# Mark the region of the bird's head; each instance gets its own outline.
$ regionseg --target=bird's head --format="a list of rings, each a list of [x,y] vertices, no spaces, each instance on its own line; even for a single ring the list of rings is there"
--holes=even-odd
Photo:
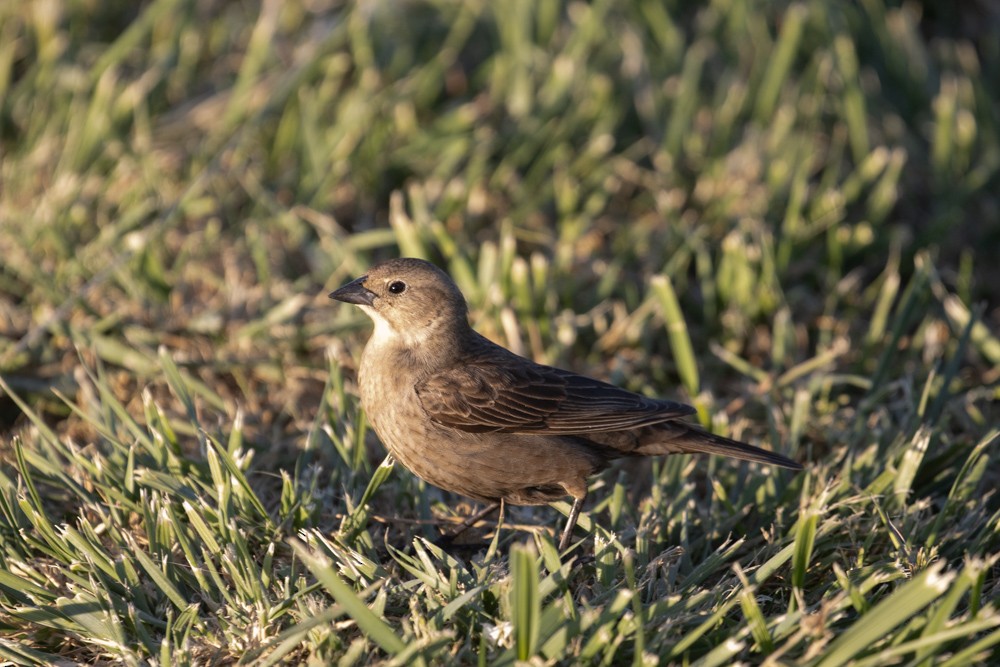
[[[374,321],[376,327],[371,341],[376,344],[391,344],[415,347],[432,338],[444,341],[461,336],[468,330],[467,307],[464,297],[450,277],[431,263],[416,258],[401,258],[386,261],[371,267],[367,273],[329,294],[330,298],[357,305]]]

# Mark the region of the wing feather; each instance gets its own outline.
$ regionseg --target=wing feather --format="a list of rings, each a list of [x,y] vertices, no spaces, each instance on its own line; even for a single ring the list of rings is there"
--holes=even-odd
[[[597,380],[559,369],[536,364],[499,348],[504,354],[480,355],[466,363],[432,375],[419,382],[416,388],[422,407],[433,421],[446,426],[471,432],[505,432],[535,434],[580,434],[631,429],[687,416],[695,412],[692,407],[677,402],[651,399]]]

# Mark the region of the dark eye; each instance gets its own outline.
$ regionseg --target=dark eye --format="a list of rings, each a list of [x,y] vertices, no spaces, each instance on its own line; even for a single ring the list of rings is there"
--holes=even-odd
[[[405,291],[406,287],[405,283],[401,281],[395,281],[390,283],[388,287],[389,292],[395,294],[399,294]]]

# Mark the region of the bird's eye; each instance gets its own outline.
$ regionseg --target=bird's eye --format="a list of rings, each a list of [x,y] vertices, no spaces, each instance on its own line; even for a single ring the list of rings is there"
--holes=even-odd
[[[405,291],[406,287],[405,283],[401,281],[395,281],[390,283],[388,287],[389,292],[395,294],[399,294]]]

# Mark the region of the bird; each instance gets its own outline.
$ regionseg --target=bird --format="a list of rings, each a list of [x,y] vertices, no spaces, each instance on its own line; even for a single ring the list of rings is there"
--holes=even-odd
[[[466,298],[448,274],[430,262],[415,258],[394,258],[374,265],[363,275],[328,294],[331,299],[358,306],[374,323],[374,329],[364,348],[358,368],[360,402],[376,434],[394,459],[427,483],[489,505],[477,518],[505,504],[542,505],[570,497],[574,500],[558,546],[560,553],[567,550],[588,493],[588,479],[620,458],[681,453],[713,454],[796,470],[803,469],[799,463],[777,453],[706,431],[684,420],[697,411],[684,403],[647,397],[581,374],[533,362],[489,340],[470,327]]]

